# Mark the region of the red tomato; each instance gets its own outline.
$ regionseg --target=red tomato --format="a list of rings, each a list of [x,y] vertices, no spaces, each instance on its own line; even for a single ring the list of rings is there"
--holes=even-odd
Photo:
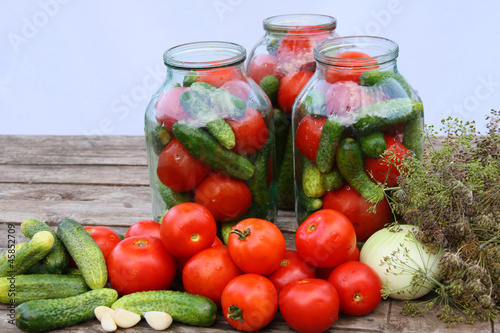
[[[140,291],[159,290],[169,289],[173,282],[175,277],[176,269],[174,261],[171,255],[167,252],[158,238],[149,236],[134,236],[123,240],[110,252],[107,262],[109,281],[112,286],[119,294],[124,295]]]
[[[278,292],[279,293],[288,283],[299,280],[309,278],[315,278],[316,274],[315,269],[304,261],[296,251],[292,250],[287,250],[282,260],[279,268],[270,274],[266,276],[275,286]]]
[[[339,310],[339,297],[335,288],[330,282],[320,279],[304,279],[290,283],[284,287],[279,296],[279,308],[284,320],[293,329],[305,333],[319,333],[328,330],[338,318]]]
[[[210,169],[195,158],[187,151],[177,139],[173,139],[163,150],[160,154],[158,159],[157,174],[160,181],[174,191],[183,192],[191,190],[195,187],[207,176],[210,171]]]
[[[212,173],[203,180],[195,190],[195,202],[207,208],[213,216],[216,221],[229,221],[241,216],[249,209],[252,201],[252,196],[248,185],[243,181],[234,179],[219,173]]]
[[[340,312],[348,315],[357,316],[365,315],[374,311],[380,302],[382,297],[381,292],[382,286],[382,282],[377,272],[368,265],[358,261],[349,261],[338,266],[333,270],[328,279],[335,287],[338,293],[340,301]]]
[[[323,208],[336,210],[344,214],[351,222],[356,232],[356,238],[358,242],[364,242],[375,232],[383,228],[385,224],[391,222],[393,215],[387,200],[385,199],[379,202],[375,207],[375,212],[368,211],[373,205],[365,199],[353,188],[348,184],[344,184],[341,188],[335,191],[330,191],[325,194],[323,198]]]
[[[279,228],[271,222],[262,219],[250,218],[242,221],[233,226],[232,230],[228,238],[228,245],[230,254],[232,258],[241,270],[246,273],[253,273],[265,275],[271,273],[279,267],[286,250],[286,245],[284,237]]]
[[[208,209],[203,206],[196,203],[189,202],[176,205],[167,211],[163,218],[160,231],[161,235],[161,240],[166,250],[174,256],[186,258],[191,256],[211,246],[215,240],[217,227],[214,218]]]
[[[356,51],[348,51],[338,55],[337,58],[342,59],[348,59],[342,65],[343,67],[337,67],[332,66],[328,68],[326,74],[325,78],[327,82],[334,83],[340,81],[351,81],[358,82],[360,77],[364,71],[378,68],[376,60],[375,60],[365,53]]]
[[[221,305],[222,292],[227,284],[234,278],[244,273],[239,269],[231,258],[229,252],[228,247],[224,245],[218,245],[206,249],[194,255],[185,265],[182,274],[182,280],[185,290],[190,293],[202,295],[211,299],[219,306]]]
[[[335,267],[331,267],[327,268],[317,268],[316,271],[316,277],[319,278],[327,280],[331,273]],[[359,261],[360,256],[360,252],[358,246],[357,247],[356,245],[355,250],[351,256],[349,257],[347,261]]]
[[[111,251],[121,240],[121,239],[117,232],[108,227],[90,226],[86,226],[84,227],[94,240],[97,244],[101,250],[103,254],[106,260]]]
[[[227,81],[220,87],[226,89],[228,92],[244,101],[245,102],[247,102],[250,96],[252,87],[251,89],[250,85],[245,81],[239,80],[234,80],[230,81]]]
[[[167,90],[158,100],[155,105],[156,113],[156,118],[157,122],[167,129],[170,133],[172,130],[172,125],[180,120],[188,119],[190,116],[182,106],[180,102],[180,95],[190,88],[184,87],[176,87]]]
[[[329,87],[325,95],[326,111],[327,116],[337,115],[340,116],[348,116],[361,107],[367,105],[375,103],[377,101],[373,92],[371,92],[365,87],[360,86],[356,83],[349,81],[342,81],[334,84]]]
[[[369,175],[373,176],[374,179],[382,183],[386,183],[388,187],[394,187],[398,185],[397,178],[401,175],[399,170],[402,160],[409,155],[408,149],[399,141],[395,140],[395,138],[390,136],[384,135],[387,147],[386,150],[388,153],[381,157],[377,158],[365,158],[365,169]]]
[[[200,75],[197,80],[199,82],[205,82],[210,84],[218,88],[222,86],[225,82],[233,80],[243,80],[243,75],[240,70],[233,67],[225,67],[223,68],[219,68],[207,70],[203,70],[197,71]]]
[[[298,95],[303,88],[312,76],[314,72],[306,71],[302,71],[298,72],[291,72],[287,74],[281,79],[280,84],[277,95],[277,100],[280,108],[286,113],[291,114],[293,105]]]
[[[155,237],[160,238],[160,229],[161,225],[157,222],[152,220],[143,220],[135,223],[128,229],[124,237],[126,238],[134,236],[151,236]]]
[[[348,260],[356,248],[356,234],[353,226],[347,217],[343,214],[335,210],[329,209],[321,209],[312,214],[298,227],[295,237],[295,243],[297,251],[302,258],[311,265],[318,267],[333,267]]]
[[[270,75],[274,75],[277,63],[277,59],[275,56],[267,54],[256,54],[251,61],[248,71],[249,75],[258,85],[264,76]]]
[[[233,149],[237,154],[249,156],[254,154],[264,146],[268,138],[268,131],[263,116],[256,110],[248,106],[244,117],[240,119],[226,119],[227,123],[231,126],[235,135],[235,146]]]
[[[327,118],[323,117],[314,117],[310,115],[306,115],[299,123],[297,127],[295,139],[295,145],[297,149],[301,152],[303,156],[316,163],[316,156],[321,135],[322,130]]]
[[[243,274],[230,281],[223,290],[221,302],[224,317],[231,326],[239,330],[246,331],[258,331],[270,323],[275,316],[278,308],[278,295],[276,289],[270,280],[261,275],[255,274]]]

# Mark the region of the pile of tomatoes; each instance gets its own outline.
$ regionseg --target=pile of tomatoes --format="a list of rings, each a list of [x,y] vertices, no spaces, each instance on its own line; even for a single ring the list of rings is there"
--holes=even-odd
[[[284,236],[278,227],[269,221],[253,218],[245,219],[234,226],[228,238],[228,244],[224,245],[216,235],[217,223],[208,209],[196,203],[184,203],[171,208],[162,219],[161,224],[154,221],[141,221],[132,225],[122,241],[113,229],[105,227],[85,227],[106,256],[110,285],[122,295],[140,291],[164,289],[170,289],[176,277],[186,292],[205,296],[213,300],[221,309],[224,317],[231,326],[242,331],[257,331],[269,324],[279,311],[291,328],[301,332],[321,332],[327,330],[338,318],[339,312],[354,316],[364,315],[373,311],[380,304],[382,283],[376,272],[366,264],[359,262],[359,250],[357,246],[355,229],[347,217],[338,211],[330,209],[319,210],[307,218],[297,229],[295,240],[296,250],[287,250]]]

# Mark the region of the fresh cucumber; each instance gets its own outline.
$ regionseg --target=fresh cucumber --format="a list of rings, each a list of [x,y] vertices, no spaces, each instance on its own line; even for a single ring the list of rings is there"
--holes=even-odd
[[[187,90],[180,95],[180,102],[183,107],[192,117],[209,131],[222,146],[228,149],[232,149],[235,145],[235,135],[230,125],[223,119],[218,116],[215,112],[203,99],[200,94],[193,91]]]
[[[166,205],[166,208],[169,209],[178,204],[186,202],[193,202],[194,196],[191,192],[178,192],[173,190],[158,180],[158,185],[160,194],[162,197]]]
[[[293,145],[293,141],[292,128],[290,125],[284,154],[278,173],[277,187],[278,199],[278,207],[285,209],[293,209],[295,200],[294,187],[294,168]]]
[[[0,265],[0,277],[15,275],[20,275],[26,272],[45,257],[53,247],[54,243],[54,236],[48,231],[43,230],[36,233],[29,242],[20,248],[17,252],[8,255],[8,259]]]
[[[31,300],[19,305],[15,310],[16,326],[23,331],[28,332],[40,332],[62,328],[78,324],[95,318],[94,309],[99,306],[111,306],[118,296],[117,292],[113,289],[105,288],[91,290],[78,295],[64,298]]]
[[[297,220],[301,223],[309,216],[314,212],[322,208],[323,204],[323,200],[320,198],[312,198],[307,196],[301,188],[297,188],[295,192],[298,192],[297,197],[296,209],[297,215]]]
[[[178,121],[173,126],[173,132],[175,136],[180,142],[189,152],[193,156],[204,164],[213,169],[228,175],[234,178],[247,180],[254,175],[254,167],[247,159],[219,145],[215,139],[208,133],[202,129],[184,121]]]
[[[220,118],[239,119],[245,116],[247,107],[245,102],[236,96],[231,94],[227,89],[222,88],[218,88],[206,82],[196,82],[191,85],[191,91],[198,93],[207,104]]]
[[[45,222],[35,219],[25,219],[21,224],[21,231],[26,237],[31,238],[38,232],[44,230],[50,232],[54,238],[54,244],[52,249],[42,261],[42,265],[46,268],[48,273],[56,274],[60,274],[64,272],[68,267],[69,259],[65,248],[63,244],[57,236],[54,230],[45,223]]]
[[[26,242],[16,243],[13,249],[6,249],[0,253],[0,265],[2,264],[9,259],[9,255],[16,252],[22,247],[28,243]]]
[[[323,196],[325,192],[322,181],[322,175],[319,169],[315,163],[306,158],[302,158],[303,163],[302,168],[303,172],[302,181],[302,187],[304,192],[306,196],[313,198],[319,198]]]
[[[337,166],[341,174],[348,183],[364,198],[371,203],[376,204],[385,198],[384,190],[372,181],[365,171],[363,161],[363,157],[360,145],[354,138],[346,138],[341,141],[336,157],[337,161]]]
[[[254,168],[254,174],[248,181],[248,185],[250,189],[254,203],[260,206],[268,205],[270,201],[270,195],[268,185],[269,162],[270,160],[274,142],[270,136],[265,144],[257,153],[252,156],[252,161]]]
[[[364,86],[372,86],[377,85],[382,86],[386,83],[392,81],[403,89],[408,97],[412,97],[412,92],[410,86],[403,77],[399,74],[392,71],[387,71],[372,70],[368,71],[365,71],[360,77],[358,81],[359,85]],[[391,97],[403,97],[401,96],[390,96]]]
[[[147,135],[146,140],[151,147],[152,147],[155,154],[158,156],[170,141],[171,139],[171,134],[163,127],[159,125],[155,127],[154,127],[152,131]]]
[[[10,277],[5,277],[0,279],[0,302],[5,303],[14,303],[18,305],[28,301],[36,299],[63,298],[77,295],[86,292],[89,288],[82,276],[76,275],[48,274],[31,274],[29,275],[19,275],[14,278]]]
[[[344,180],[337,168],[333,168],[327,173],[322,174],[322,185],[324,190],[329,191],[333,191],[338,189],[343,185],[344,181]]]
[[[353,127],[359,134],[364,134],[390,126],[405,123],[417,114],[419,110],[423,109],[421,102],[408,98],[396,98],[367,105],[354,112],[352,117]]]
[[[325,114],[325,98],[322,92],[318,90],[313,88],[314,89],[309,90],[301,103],[299,108],[300,112],[303,116],[308,115],[321,116]]]
[[[280,109],[274,107],[274,130],[275,136],[276,158],[276,170],[279,171],[282,163],[286,148],[288,135],[290,131],[291,121],[290,115],[287,114]]]
[[[270,100],[272,104],[275,104],[276,99],[280,84],[280,81],[276,76],[272,75],[267,75],[262,78],[259,84],[259,85],[266,94]]]
[[[71,256],[80,270],[88,286],[92,289],[96,289],[103,288],[107,282],[108,277],[106,263],[102,252],[94,240],[81,224],[71,219],[63,219],[59,224],[57,230],[57,235],[63,243]]]
[[[387,147],[383,134],[379,131],[375,131],[365,135],[361,135],[358,137],[358,141],[360,144],[362,152],[367,156],[377,158],[385,151]]]
[[[333,166],[336,152],[339,143],[345,128],[344,122],[339,118],[341,117],[334,116],[328,117],[324,125],[320,136],[320,140],[318,145],[318,149],[316,155],[316,162],[318,167],[321,172],[325,173],[330,171]]]
[[[116,310],[120,308],[142,315],[146,312],[153,311],[161,311],[170,314],[174,320],[180,322],[191,325],[207,327],[214,324],[217,314],[217,305],[213,301],[206,297],[185,292],[169,290],[158,290],[154,291],[148,291],[129,294],[122,297],[112,304],[111,308]]]
[[[422,130],[424,125],[423,106],[422,104],[418,104],[422,107],[416,110],[415,116],[406,123],[404,131],[403,141],[403,145],[408,149],[413,152],[418,159],[422,161],[423,155],[423,150],[424,146],[423,139],[423,134]]]

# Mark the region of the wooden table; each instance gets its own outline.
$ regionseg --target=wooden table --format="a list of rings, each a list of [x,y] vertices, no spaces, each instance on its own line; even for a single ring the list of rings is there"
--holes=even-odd
[[[0,245],[0,250],[6,249],[8,224],[13,224],[16,243],[27,240],[22,234],[19,225],[25,218],[35,218],[45,221],[54,228],[64,218],[72,218],[84,225],[109,226],[123,235],[131,224],[140,220],[152,218],[151,202],[145,144],[143,137],[115,136],[0,136]],[[360,317],[341,316],[328,332],[494,332],[499,323],[479,322],[472,326],[464,324],[453,328],[447,328],[445,323],[439,321],[432,312],[420,317],[406,317],[401,315],[402,302],[394,300],[384,300],[372,314]],[[295,249],[293,242],[296,225],[294,212],[280,210],[277,223],[285,236],[289,249]],[[220,332],[233,330],[220,314],[215,325],[210,328],[198,328],[176,323],[171,326],[170,332]],[[7,304],[0,304],[0,333],[21,332],[11,324]],[[56,332],[103,332],[98,321],[94,320],[83,324],[67,328]],[[278,314],[274,321],[261,332],[275,332],[292,331]],[[117,330],[130,333],[152,331],[143,320],[139,325],[133,328]]]

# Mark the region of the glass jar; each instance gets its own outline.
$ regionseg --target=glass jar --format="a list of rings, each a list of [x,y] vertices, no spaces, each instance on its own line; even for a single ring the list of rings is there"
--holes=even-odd
[[[423,148],[423,105],[417,93],[398,71],[397,62],[399,48],[395,42],[381,37],[358,36],[337,38],[320,43],[315,47],[316,72],[297,98],[292,117],[294,148],[296,205],[296,216],[299,224],[313,212],[319,209],[333,209],[343,212],[354,225],[358,242],[363,242],[374,232],[381,228],[393,218],[382,184],[387,188],[397,187],[398,167],[405,155],[413,153],[421,159]]]
[[[293,174],[293,157],[291,139],[291,117],[292,107],[297,95],[315,71],[314,48],[319,42],[338,36],[336,32],[336,19],[328,15],[305,14],[270,16],[263,23],[265,34],[258,42],[251,53],[247,63],[247,70],[249,74],[263,89],[270,99],[274,108],[275,118],[276,153],[278,185],[278,206],[283,209],[294,210]]]
[[[218,222],[234,222],[247,217],[261,218],[275,222],[277,210],[276,183],[273,166],[274,158],[274,128],[272,108],[264,93],[245,71],[246,50],[240,45],[228,42],[207,41],[179,45],[166,51],[163,57],[167,69],[165,81],[151,99],[145,114],[145,129],[154,219],[160,220],[165,211],[182,202],[196,202],[206,207]]]

